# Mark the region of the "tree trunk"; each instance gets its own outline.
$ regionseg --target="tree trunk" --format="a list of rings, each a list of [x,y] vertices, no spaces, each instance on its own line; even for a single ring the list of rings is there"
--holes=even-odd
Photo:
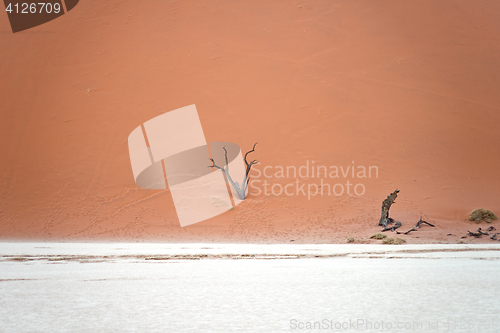
[[[381,219],[380,217],[379,226],[384,226],[384,229],[387,229],[388,224],[392,224],[394,221],[393,219],[389,217],[389,211],[391,206],[394,202],[397,197],[399,190],[397,189],[392,193],[383,201],[382,206]]]

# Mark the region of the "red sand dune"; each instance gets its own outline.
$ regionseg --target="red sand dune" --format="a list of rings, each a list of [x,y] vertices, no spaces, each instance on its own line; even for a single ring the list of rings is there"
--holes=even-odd
[[[437,228],[424,227],[404,238],[409,242],[455,242],[477,225],[466,220],[471,209],[483,207],[500,213],[499,201],[500,89],[500,1],[432,1],[369,0],[339,1],[107,1],[87,0],[59,19],[13,35],[6,15],[0,14],[0,176],[0,235],[1,239],[269,242],[345,242],[346,237],[366,238],[378,229],[381,201],[396,188],[401,191],[390,215],[403,222],[403,230],[412,228],[421,215]],[[252,172],[254,186],[262,186],[265,176],[257,177],[264,167],[315,165],[378,167],[378,178],[326,178],[324,182],[364,184],[364,195],[317,195],[309,199],[304,195],[264,195],[251,188],[249,197],[233,210],[204,222],[180,228],[169,190],[144,190],[135,185],[128,156],[127,137],[134,128],[159,114],[195,103],[208,141],[237,142],[245,151],[258,141],[253,157],[261,161]],[[275,185],[275,191],[297,179],[271,177],[268,182]],[[299,179],[302,184],[319,184],[320,178]]]

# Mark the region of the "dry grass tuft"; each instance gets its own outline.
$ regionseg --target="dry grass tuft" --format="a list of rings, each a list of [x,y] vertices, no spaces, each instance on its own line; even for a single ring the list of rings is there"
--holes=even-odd
[[[371,239],[375,238],[373,239],[383,239],[387,238],[387,235],[382,233],[375,233],[377,234],[372,234],[374,235],[370,236]]]
[[[395,239],[391,237],[390,238],[386,238],[383,240],[383,244],[398,245],[405,243],[406,243],[406,240],[401,238],[397,238]]]
[[[474,221],[479,224],[480,223],[484,220],[490,224],[493,220],[497,220],[498,218],[495,213],[492,212],[492,211],[481,208],[473,210],[470,214],[469,219],[470,221]]]

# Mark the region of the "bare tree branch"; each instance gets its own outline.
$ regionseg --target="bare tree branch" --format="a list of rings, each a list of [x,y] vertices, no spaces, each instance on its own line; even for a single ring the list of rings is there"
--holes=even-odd
[[[397,232],[396,229],[400,228],[402,225],[402,223],[398,221],[396,221],[395,225],[392,227],[387,227],[382,230],[382,232],[389,231],[389,230],[393,232],[396,231],[396,233],[400,234],[400,232]]]
[[[415,227],[410,230],[404,233],[406,234],[406,235],[413,231],[415,231],[419,228],[420,228],[423,223],[424,223],[432,227],[436,227],[434,225],[423,220],[422,217],[421,217],[419,221],[417,223]]]
[[[251,150],[246,153],[244,157],[244,161],[246,166],[246,177],[245,175],[246,181],[247,186],[248,184],[250,179],[248,176],[249,173],[253,165],[258,163],[258,161],[256,160],[254,160],[249,163],[248,163],[247,159],[247,155],[255,151],[255,147],[257,143],[258,142],[256,142]]]
[[[240,199],[243,200],[246,198],[246,193],[248,184],[250,179],[248,176],[252,166],[258,163],[258,161],[254,160],[249,163],[247,160],[247,155],[250,153],[255,151],[255,147],[257,143],[255,143],[252,150],[248,151],[244,156],[244,161],[246,166],[245,175],[240,187],[239,182],[234,182],[232,178],[229,173],[228,167],[229,165],[228,158],[227,154],[228,154],[227,150],[224,145],[223,149],[224,149],[225,153],[225,160],[226,164],[224,168],[217,166],[212,158],[209,159],[212,161],[212,166],[208,166],[217,168],[221,170],[225,173],[227,178],[233,187],[236,191]]]
[[[210,159],[210,160],[213,164],[211,166],[207,166],[210,168],[213,167],[217,168],[221,170],[225,170],[215,164],[214,160],[211,158]]]
[[[249,163],[247,161],[247,156],[248,154],[253,152],[255,151],[255,147],[257,143],[258,142],[256,142],[253,147],[252,150],[248,151],[244,156],[244,160],[247,167],[249,166]],[[256,161],[255,159],[254,161]]]
[[[483,232],[481,228],[478,228],[477,232],[475,232],[467,231],[469,236],[475,237],[476,238],[480,238],[484,235],[488,235],[489,237],[489,233],[484,231]],[[496,240],[496,234],[497,236],[496,232],[493,236],[490,236],[491,239]],[[491,229],[491,227],[486,231],[490,231],[494,229],[495,228]],[[467,236],[465,236],[461,238],[465,238]]]

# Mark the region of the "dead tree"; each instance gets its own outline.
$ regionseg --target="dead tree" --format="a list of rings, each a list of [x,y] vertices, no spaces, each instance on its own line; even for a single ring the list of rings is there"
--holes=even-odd
[[[381,217],[379,222],[379,226],[384,226],[382,232],[389,231],[395,232],[398,234],[404,234],[396,230],[402,226],[402,223],[393,219],[389,217],[389,211],[391,207],[400,192],[397,188],[394,192],[387,196],[387,198],[383,201],[382,206]],[[434,225],[428,222],[424,221],[421,217],[414,228],[404,233],[406,235],[416,230],[422,226],[422,224],[426,224],[432,227],[436,227]],[[392,224],[395,223],[393,227],[387,226]]]
[[[391,205],[396,202],[394,202],[397,197],[397,196],[400,191],[397,189],[392,193],[384,200],[382,204],[382,208],[381,217],[379,222],[379,226],[383,226],[385,230],[386,229],[388,228],[388,224],[392,224],[394,221],[393,219],[389,217],[389,212]]]
[[[436,227],[434,225],[423,220],[422,217],[421,217],[419,221],[417,223],[415,227],[411,229],[404,233],[405,234],[407,235],[408,234],[413,231],[416,231],[419,227],[420,229],[421,225],[425,223],[426,224],[432,227]]]
[[[250,153],[255,151],[255,147],[257,143],[255,143],[252,149],[245,154],[244,160],[246,167],[245,175],[241,187],[238,182],[234,182],[229,173],[228,167],[229,163],[228,162],[227,151],[225,147],[223,147],[225,154],[225,160],[226,164],[224,168],[222,168],[216,165],[213,158],[210,158],[212,165],[208,167],[214,167],[219,169],[224,172],[227,178],[233,187],[236,191],[240,199],[243,200],[246,198],[246,193],[248,185],[250,179],[248,175],[253,165],[258,163],[258,161],[254,160],[249,163],[247,160],[247,155]]]
[[[389,230],[393,232],[396,231],[396,233],[400,234],[400,232],[397,232],[396,229],[400,228],[402,224],[402,223],[398,221],[394,224],[396,225],[392,227],[387,227],[382,230],[382,232],[389,231]]]

